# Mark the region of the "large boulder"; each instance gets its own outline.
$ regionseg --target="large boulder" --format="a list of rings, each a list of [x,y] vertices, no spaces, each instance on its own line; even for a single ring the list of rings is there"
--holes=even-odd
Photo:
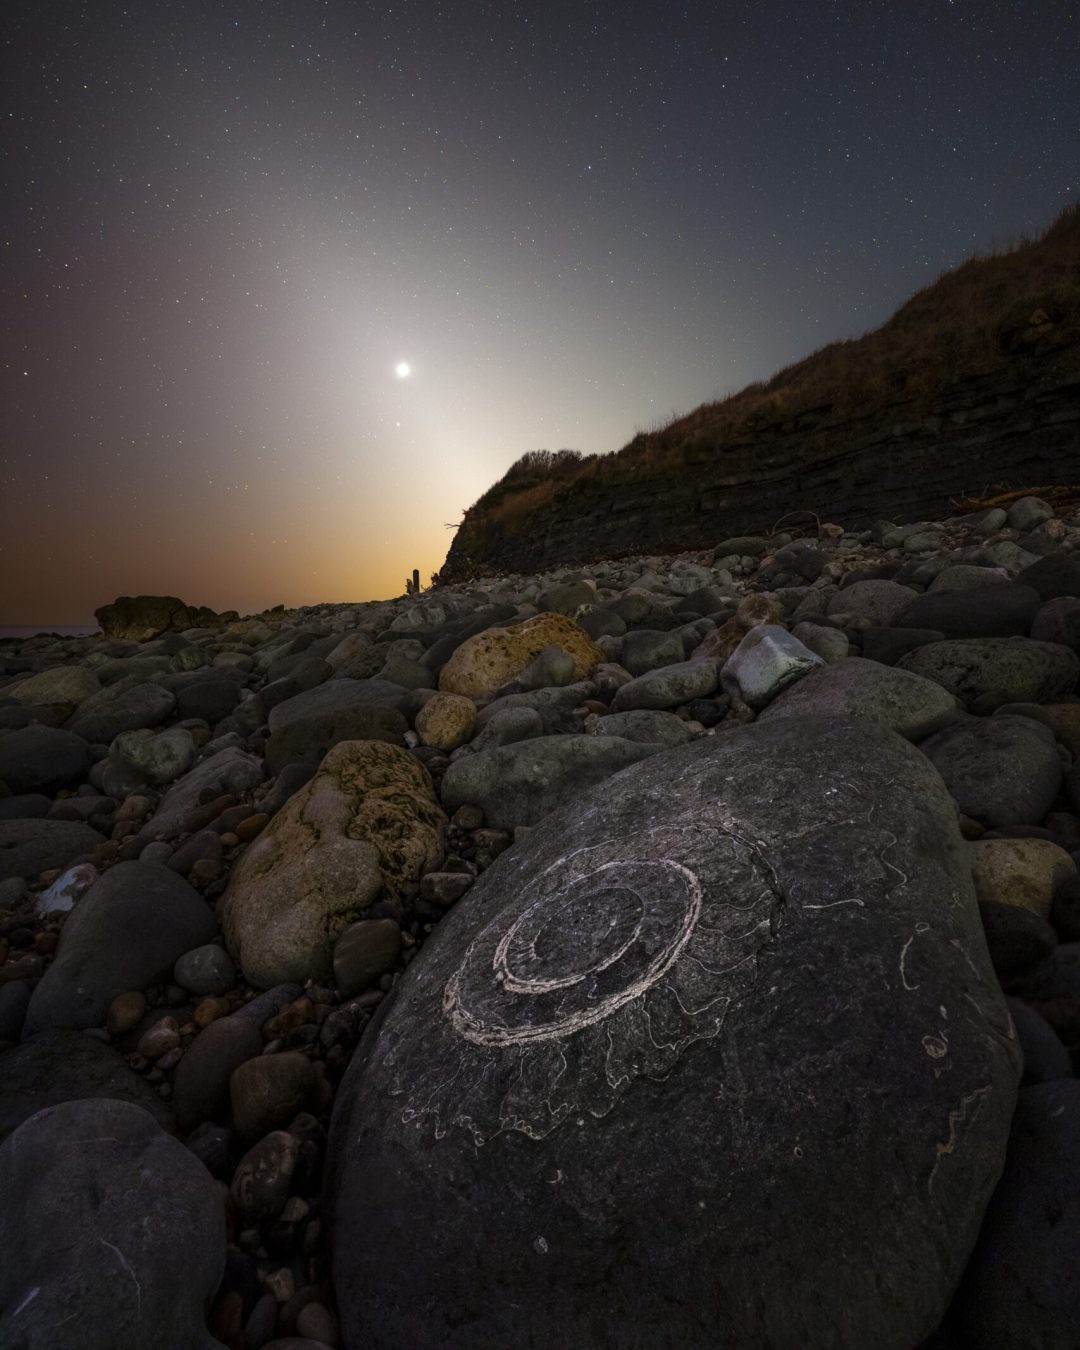
[[[957,715],[957,700],[938,684],[905,670],[899,670],[862,658],[849,658],[813,671],[780,694],[759,716],[762,721],[812,714],[851,716],[880,723],[914,742],[926,737]]]
[[[487,825],[502,829],[533,825],[580,794],[586,788],[661,750],[661,745],[642,744],[619,736],[561,735],[526,740],[478,752],[453,761],[444,774],[441,787],[442,800],[449,813],[466,804],[481,807]]]
[[[0,881],[14,877],[32,880],[42,871],[65,868],[77,859],[90,854],[107,840],[102,834],[82,822],[33,818],[0,820]]]
[[[407,690],[384,680],[334,679],[279,703],[271,709],[268,721],[271,734],[266,746],[266,762],[271,771],[277,773],[288,763],[308,763],[316,766],[331,748],[342,741],[380,741],[395,745],[402,745],[408,722],[401,709],[408,704],[410,696]]]
[[[715,692],[719,684],[719,667],[716,659],[693,659],[650,671],[622,685],[616,692],[611,704],[613,711],[618,712],[638,710],[666,710],[689,702],[694,699],[707,697]]]
[[[4,697],[25,705],[37,705],[60,709],[63,715],[68,715],[84,701],[96,693],[101,688],[99,678],[87,667],[79,665],[62,665],[52,667],[5,687],[2,692]]]
[[[1064,776],[1053,732],[1041,723],[1025,716],[997,715],[989,718],[973,719],[945,727],[922,743],[921,749],[933,763],[963,813],[993,828],[1039,824],[1053,803]]]
[[[258,757],[232,745],[200,761],[171,787],[159,804],[157,810],[142,828],[141,833],[152,838],[171,840],[190,829],[192,820],[202,805],[217,795],[241,793],[256,786],[263,778],[263,763]]]
[[[965,1347],[975,1350],[1070,1350],[1080,1344],[1080,1083],[1074,1077],[1035,1085],[1021,1092],[1011,1136],[1005,1172],[991,1202],[976,1250],[956,1300]]]
[[[23,1035],[54,1027],[82,1028],[103,1026],[110,1001],[119,993],[144,989],[157,982],[171,978],[173,964],[183,953],[212,940],[218,930],[211,909],[189,883],[165,866],[140,861],[126,861],[111,867],[82,897],[64,925],[54,960],[33,992]]]
[[[897,663],[898,667],[931,679],[968,704],[983,694],[995,694],[1008,702],[1052,703],[1072,694],[1080,676],[1080,658],[1068,648],[1055,644],[1014,637],[1009,638],[955,639],[927,644],[907,653]]]
[[[76,1099],[107,1098],[131,1102],[150,1112],[162,1127],[172,1131],[172,1115],[168,1105],[145,1079],[135,1073],[117,1051],[81,1031],[64,1029],[41,1032],[4,1055],[0,1077],[0,1141],[27,1119],[48,1107]]]
[[[23,728],[0,733],[0,778],[14,794],[53,792],[61,788],[77,784],[84,779],[90,765],[90,752],[87,743],[80,737],[68,731],[40,725],[31,725]]]
[[[929,592],[915,598],[895,615],[894,622],[899,627],[938,630],[951,639],[1026,635],[1040,604],[1038,592],[1030,587],[1005,581],[975,589]]]
[[[439,673],[439,689],[445,692],[461,694],[476,701],[487,701],[502,686],[523,672],[544,647],[554,644],[574,658],[573,680],[585,679],[604,659],[603,652],[581,627],[565,615],[543,612],[519,624],[501,628],[490,628],[467,639],[458,646]]]
[[[65,728],[89,742],[108,744],[121,733],[155,727],[169,719],[176,706],[176,698],[171,691],[156,683],[144,683],[129,687],[123,684],[106,686],[85,700],[67,723]]]
[[[403,885],[435,867],[442,858],[445,818],[435,799],[431,780],[425,768],[403,749],[377,741],[339,743],[325,756],[316,775],[287,802],[237,864],[223,900],[223,927],[228,944],[250,983],[263,987],[290,980],[327,977],[331,973],[334,939],[370,906],[385,888],[397,898]]]
[[[160,1128],[151,1115],[137,1106],[114,1100],[81,1100],[51,1107],[30,1118],[0,1146],[0,1252],[0,1345],[17,1350],[137,1350],[223,1350],[205,1328],[205,1311],[225,1269],[225,1215],[215,1181],[194,1154]]]
[[[442,923],[382,1007],[338,1091],[328,1162],[327,1198],[344,1343],[394,1350],[482,1350],[606,1345],[651,1350],[681,1346],[828,1346],[835,1350],[909,1350],[938,1326],[965,1264],[1001,1165],[1021,1067],[1013,1030],[987,955],[954,808],[926,758],[892,731],[846,718],[782,719],[657,755],[580,796],[497,860]]]
[[[94,614],[105,637],[142,642],[147,641],[167,632],[182,632],[190,628],[219,626],[223,620],[212,610],[206,607],[191,607],[176,597],[141,595],[133,597],[121,596],[112,603],[95,610]]]
[[[1035,589],[1043,601],[1067,596],[1080,597],[1080,559],[1075,555],[1058,554],[1041,558],[1027,566],[1017,576],[1016,581]]]

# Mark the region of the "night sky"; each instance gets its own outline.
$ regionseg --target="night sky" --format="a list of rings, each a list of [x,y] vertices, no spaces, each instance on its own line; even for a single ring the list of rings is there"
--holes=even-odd
[[[1042,228],[1080,191],[1080,9],[1064,0],[796,0],[718,0],[714,3],[348,3],[344,0],[8,2],[3,13],[3,306],[0,435],[0,623],[80,623],[117,594],[148,591],[238,610],[396,595],[413,565],[426,577],[442,562],[460,513],[525,450],[615,450],[636,432],[766,375],[828,341],[876,326],[910,293],[975,250]]]

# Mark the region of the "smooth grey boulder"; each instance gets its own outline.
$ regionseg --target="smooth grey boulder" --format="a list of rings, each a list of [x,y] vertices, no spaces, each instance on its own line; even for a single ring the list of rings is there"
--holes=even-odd
[[[995,693],[1008,702],[1051,703],[1069,696],[1074,690],[1080,677],[1080,658],[1067,648],[1055,644],[1014,637],[1010,638],[954,639],[921,646],[900,658],[896,666],[933,680],[968,704],[983,694]]]
[[[196,680],[177,689],[176,694],[178,716],[183,719],[197,718],[205,721],[212,726],[234,711],[241,699],[241,690],[236,680],[227,677],[231,672],[216,667],[215,673],[223,678],[209,678]]]
[[[148,729],[130,731],[116,737],[110,749],[110,757],[131,772],[131,776],[137,781],[159,785],[173,782],[192,767],[195,760],[196,749],[190,730],[178,725],[159,732]]]
[[[1080,1080],[1063,1079],[1026,1088],[1020,1092],[1004,1173],[988,1209],[979,1241],[957,1296],[956,1307],[965,1346],[973,1350],[1074,1350],[1080,1343]]]
[[[942,568],[934,578],[927,589],[927,593],[947,592],[952,593],[980,590],[996,585],[1009,584],[1009,578],[1005,573],[986,567],[969,564],[951,564]]]
[[[898,736],[874,724],[839,718],[782,719],[660,754],[581,795],[498,858],[443,921],[382,1006],[340,1086],[332,1125],[326,1194],[344,1343],[390,1350],[545,1350],[604,1345],[629,1350],[706,1346],[910,1350],[938,1326],[970,1252],[1002,1163],[1021,1065],[1012,1025],[988,959],[954,807],[924,756]]]
[[[682,745],[694,739],[694,733],[684,721],[672,713],[661,710],[638,709],[598,717],[589,734],[604,736],[618,736],[630,741],[671,747]]]
[[[1076,554],[1066,555],[1059,554],[1038,559],[1022,570],[1016,578],[1017,582],[1033,587],[1044,601],[1066,596],[1080,597],[1080,559]]]
[[[1054,517],[1054,508],[1043,499],[1030,495],[1015,500],[1007,510],[1007,520],[1008,526],[1021,532],[1031,530],[1044,521]]]
[[[538,738],[472,754],[452,762],[444,774],[441,787],[442,805],[449,815],[461,805],[481,806],[487,825],[499,829],[512,829],[519,825],[533,825],[583,791],[629,765],[658,752],[663,747],[636,743],[617,736],[564,735]]]
[[[679,706],[696,698],[709,697],[719,687],[719,665],[713,658],[676,663],[644,674],[621,686],[616,692],[611,704],[613,712],[643,709],[663,710]]]
[[[1001,581],[976,589],[930,592],[916,597],[893,617],[897,627],[938,630],[948,639],[1020,636],[1027,634],[1040,604],[1039,593],[1030,587],[1007,581]]]
[[[157,1350],[223,1350],[205,1327],[205,1311],[225,1269],[225,1215],[215,1181],[194,1154],[159,1128],[152,1116],[138,1106],[114,1100],[83,1100],[51,1107],[31,1117],[0,1146],[0,1251],[0,1345],[21,1350],[133,1350],[152,1345]]]
[[[1047,1020],[1019,998],[1009,996],[1006,1000],[1016,1028],[1024,1062],[1023,1081],[1024,1086],[1075,1077],[1069,1052]]]
[[[1031,626],[1031,638],[1052,642],[1080,653],[1080,597],[1061,597],[1044,603],[1037,613]]]
[[[105,843],[105,836],[81,822],[34,818],[26,819],[0,820],[0,881],[17,876],[31,881],[43,871],[66,867],[76,859],[93,852],[98,845]]]
[[[154,727],[169,719],[176,707],[176,696],[169,690],[156,683],[144,683],[129,687],[118,685],[107,686],[84,701],[65,725],[66,729],[94,744],[108,744],[120,733]]]
[[[841,662],[812,671],[773,701],[759,716],[762,722],[795,716],[818,715],[845,715],[875,722],[915,742],[931,734],[957,715],[958,707],[955,698],[936,683],[911,673],[861,658],[849,658]]]
[[[575,664],[573,656],[556,644],[549,644],[541,649],[528,665],[513,679],[500,687],[496,696],[568,686],[574,682]]]
[[[154,983],[171,978],[174,962],[185,953],[212,940],[218,930],[212,910],[189,883],[165,866],[139,861],[118,862],[86,892],[63,927],[54,960],[33,992],[23,1035],[55,1027],[87,1028],[103,1025],[110,1000],[119,993],[145,989]]]
[[[596,603],[597,594],[595,584],[583,580],[554,585],[537,597],[538,612],[551,612],[572,617],[582,605],[591,605]]]
[[[839,591],[829,599],[826,611],[830,616],[839,615],[862,620],[874,625],[887,625],[893,622],[899,612],[919,594],[912,588],[888,579],[870,579],[855,582]]]
[[[197,1036],[176,1067],[174,1081],[173,1104],[179,1126],[186,1132],[220,1114],[227,1108],[231,1073],[243,1063],[261,1054],[263,1046],[259,1023],[253,1018],[235,1014],[215,1020]]]
[[[506,745],[543,735],[543,720],[539,711],[530,707],[503,707],[491,716],[472,740],[471,747],[477,751]]]
[[[52,798],[40,793],[30,793],[14,796],[0,797],[0,820],[44,819],[48,816],[54,804]]]
[[[946,727],[923,742],[921,748],[942,777],[962,813],[993,828],[1040,824],[1053,803],[1064,776],[1053,732],[1040,722],[1024,716],[996,715],[990,718],[968,720]]]
[[[645,629],[627,632],[623,640],[620,655],[620,662],[631,675],[637,677],[653,670],[682,662],[686,654],[682,637],[678,631],[658,631]]]
[[[724,664],[721,671],[721,683],[725,691],[755,710],[763,709],[783,691],[815,669],[824,666],[823,660],[785,629],[777,625],[761,624],[749,630]]]
[[[536,711],[541,719],[541,725],[545,725],[549,718],[557,717],[565,710],[571,709],[588,699],[596,697],[598,691],[596,683],[590,680],[576,682],[564,686],[543,688],[538,690],[502,695],[478,711],[476,722],[478,733],[483,733],[491,722],[502,713],[508,710],[528,709]]]
[[[260,758],[232,745],[199,762],[169,789],[154,814],[143,826],[139,833],[152,837],[170,840],[187,831],[189,821],[208,797],[223,794],[236,794],[259,785],[263,777],[263,764]]]
[[[13,794],[51,793],[61,788],[77,784],[84,779],[90,765],[89,745],[82,738],[66,730],[39,725],[30,726],[0,733],[0,781],[5,782]]]
[[[132,1070],[117,1051],[79,1030],[60,1029],[42,1032],[6,1053],[0,1063],[0,1139],[5,1138],[28,1118],[50,1106],[77,1099],[108,1098],[130,1102],[150,1112],[162,1128],[173,1131],[172,1110],[148,1082]]]
[[[342,740],[378,740],[401,746],[409,723],[401,709],[411,706],[412,693],[403,687],[378,679],[362,680],[341,678],[331,680],[277,704],[270,712],[268,722],[271,732],[265,751],[266,763],[271,773],[277,773],[288,763],[319,763],[329,749]]]

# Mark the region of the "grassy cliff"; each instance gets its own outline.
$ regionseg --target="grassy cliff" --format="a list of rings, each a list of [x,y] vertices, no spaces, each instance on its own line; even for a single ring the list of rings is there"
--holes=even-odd
[[[1080,379],[1080,205],[1067,209],[1043,235],[998,252],[971,258],[910,298],[884,325],[858,338],[829,344],[799,362],[720,401],[707,403],[609,454],[585,457],[571,451],[535,451],[522,457],[465,513],[443,571],[448,580],[482,567],[584,560],[551,555],[561,548],[560,516],[573,520],[586,502],[595,547],[618,547],[619,538],[604,539],[605,496],[618,516],[621,497],[647,486],[659,502],[686,496],[688,476],[727,489],[683,529],[661,509],[663,539],[651,537],[646,512],[641,547],[693,546],[728,513],[744,520],[748,503],[738,501],[740,483],[749,491],[784,471],[788,476],[875,443],[874,423],[947,427],[957,391],[979,389],[979,399],[992,398],[994,389],[1067,389]],[[872,455],[862,454],[861,477],[873,479]],[[530,533],[549,542],[531,547],[521,539]],[[957,492],[966,466],[957,463]],[[976,443],[971,469],[978,470]],[[909,468],[919,471],[916,455]]]

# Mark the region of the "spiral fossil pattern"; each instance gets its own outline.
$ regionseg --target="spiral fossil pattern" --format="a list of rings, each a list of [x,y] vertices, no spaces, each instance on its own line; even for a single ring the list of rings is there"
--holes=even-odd
[[[393,1092],[406,1098],[403,1123],[433,1126],[438,1137],[453,1125],[468,1129],[478,1145],[509,1129],[540,1139],[570,1118],[605,1116],[635,1079],[664,1079],[691,1045],[717,1037],[730,1006],[744,996],[757,980],[757,954],[770,940],[780,899],[754,842],[715,825],[676,825],[578,850],[534,878],[478,932],[445,983],[441,997],[449,1052],[418,1081],[400,1073]]]

